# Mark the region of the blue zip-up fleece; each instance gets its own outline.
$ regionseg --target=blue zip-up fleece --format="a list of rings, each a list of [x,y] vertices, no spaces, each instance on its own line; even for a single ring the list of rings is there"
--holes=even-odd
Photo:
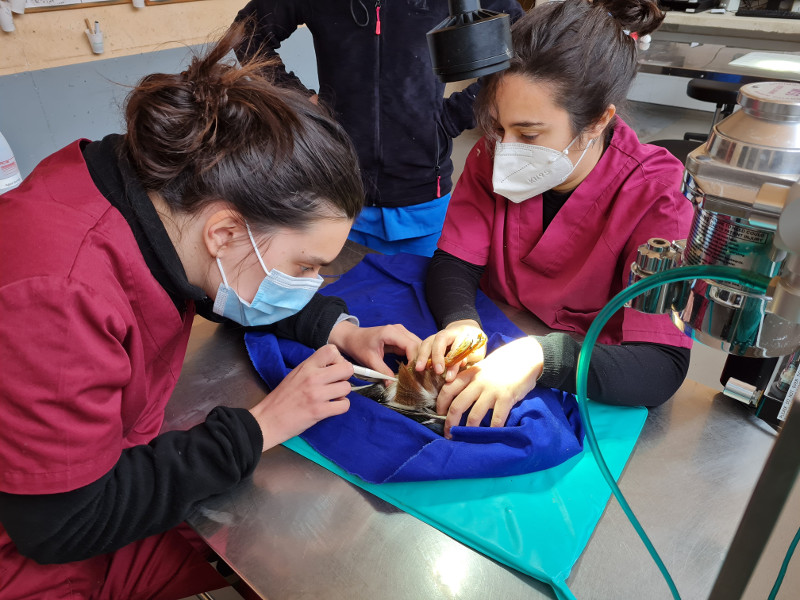
[[[318,70],[320,99],[333,108],[337,117],[351,137],[358,153],[366,190],[367,206],[394,207],[420,204],[446,194],[451,190],[452,163],[450,157],[453,138],[476,125],[472,108],[477,89],[476,83],[444,100],[444,86],[433,73],[425,34],[448,16],[448,1],[441,0],[252,0],[238,13],[237,20],[254,15],[258,22],[256,36],[249,48],[261,47],[270,55],[277,56],[276,50],[301,24],[305,24],[313,36]],[[483,0],[482,8],[510,14],[514,20],[524,13],[517,0]],[[276,84],[306,87],[280,63],[275,69]]]

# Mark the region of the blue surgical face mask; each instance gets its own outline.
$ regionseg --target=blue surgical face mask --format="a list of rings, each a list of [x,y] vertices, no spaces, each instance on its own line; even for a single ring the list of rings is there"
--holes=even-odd
[[[308,303],[321,285],[323,278],[318,275],[314,277],[293,277],[274,269],[268,271],[257,248],[248,224],[246,224],[249,238],[266,276],[259,286],[252,302],[248,303],[239,296],[233,288],[229,285],[220,260],[216,259],[223,280],[218,289],[213,308],[213,312],[245,326],[258,326],[267,325],[294,315]]]

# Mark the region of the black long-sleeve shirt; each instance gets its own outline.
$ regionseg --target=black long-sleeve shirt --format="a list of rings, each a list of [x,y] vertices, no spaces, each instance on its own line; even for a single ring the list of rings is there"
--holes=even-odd
[[[261,455],[263,443],[260,427],[250,411],[217,406],[208,416],[205,422],[189,430],[158,435],[151,443],[125,449],[111,470],[97,481],[69,492],[39,495],[0,494],[0,520],[21,553],[41,563],[66,563],[113,551],[139,539],[168,530],[186,519],[197,502],[229,489],[253,472]],[[89,172],[97,188],[126,219],[152,274],[170,296],[179,312],[185,312],[188,302],[194,301],[200,314],[214,318],[210,310],[211,303],[202,290],[189,283],[179,258],[153,206],[121,151],[121,136],[113,135],[81,147]],[[270,327],[278,335],[297,339],[312,347],[324,345],[335,322],[346,309],[343,300],[317,295],[307,307],[296,315]]]
[[[186,519],[196,502],[228,490],[253,472],[261,455],[262,436],[258,425],[248,410],[218,407],[211,412],[205,422],[187,431],[160,434],[149,444],[125,449],[112,469],[97,481],[72,491],[57,494],[27,495],[0,493],[0,520],[21,553],[43,564],[72,562],[116,550],[130,543],[172,528]]]
[[[681,385],[689,368],[690,349],[663,344],[637,342],[618,345],[595,344],[589,365],[588,396],[594,400],[615,405],[658,406],[671,397]],[[470,263],[438,249],[431,260],[426,280],[426,298],[440,329],[455,321],[469,319],[481,322],[474,303],[484,267]],[[581,344],[567,334],[555,332],[545,336],[535,336],[543,348],[543,370],[537,384],[576,393],[576,373]],[[570,194],[544,193],[544,227],[548,225]]]

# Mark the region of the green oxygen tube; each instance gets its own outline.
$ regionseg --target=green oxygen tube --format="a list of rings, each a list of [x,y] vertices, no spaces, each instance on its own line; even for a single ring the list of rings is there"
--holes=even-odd
[[[578,359],[576,382],[579,411],[584,424],[586,439],[602,474],[620,505],[664,577],[674,598],[680,600],[680,595],[666,567],[622,494],[602,456],[591,423],[586,403],[587,399],[588,373],[591,353],[600,332],[610,317],[632,299],[643,293],[666,284],[689,280],[700,279],[735,282],[752,289],[759,294],[764,294],[770,282],[770,278],[753,272],[726,266],[701,265],[680,267],[654,274],[642,279],[619,292],[598,314],[586,334]]]

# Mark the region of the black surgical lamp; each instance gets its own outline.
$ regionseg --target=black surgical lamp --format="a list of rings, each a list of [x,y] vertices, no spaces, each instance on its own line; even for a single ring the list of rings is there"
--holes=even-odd
[[[427,33],[427,40],[434,72],[442,82],[453,82],[482,76],[508,68],[512,54],[512,47],[509,15],[482,9],[479,0],[449,0],[449,17]]]

